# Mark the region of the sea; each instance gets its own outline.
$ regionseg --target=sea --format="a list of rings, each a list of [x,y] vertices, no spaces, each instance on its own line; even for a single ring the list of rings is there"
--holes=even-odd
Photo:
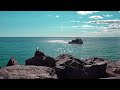
[[[77,58],[83,59],[93,57],[98,57],[113,60],[120,60],[120,37],[82,37],[83,42],[84,43],[80,45],[78,44],[69,44],[67,43],[75,38],[73,37],[0,37],[0,67],[5,67],[8,62],[12,56],[17,60],[19,64],[25,64],[25,61],[29,58],[33,57],[35,53],[37,47],[42,53],[43,51],[45,55],[50,56],[55,58],[60,55],[63,54],[68,54],[72,55]]]

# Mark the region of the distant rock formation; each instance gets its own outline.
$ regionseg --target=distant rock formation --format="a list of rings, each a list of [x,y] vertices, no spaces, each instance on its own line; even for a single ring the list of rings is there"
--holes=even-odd
[[[7,64],[6,66],[18,65],[18,63],[14,57],[11,57],[11,58]]]
[[[15,66],[11,66],[0,69],[0,79],[58,79],[56,73],[55,75],[55,70],[49,67],[41,66],[31,66],[27,65],[29,66],[25,65],[13,65]]]
[[[56,62],[57,61],[53,60],[55,59],[49,56],[45,56],[45,54],[44,53],[37,50],[35,53],[34,57],[27,59],[25,63],[27,64],[25,65],[30,65],[43,66],[54,67]]]

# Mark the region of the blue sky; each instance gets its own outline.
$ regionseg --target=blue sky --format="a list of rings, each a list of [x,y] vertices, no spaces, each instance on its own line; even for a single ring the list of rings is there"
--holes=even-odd
[[[120,37],[120,11],[0,11],[0,37],[80,37]]]

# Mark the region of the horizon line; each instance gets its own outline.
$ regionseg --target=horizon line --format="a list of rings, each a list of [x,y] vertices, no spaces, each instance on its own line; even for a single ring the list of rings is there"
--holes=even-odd
[[[32,37],[41,37],[39,36],[29,36]],[[18,36],[20,37],[24,37],[26,36]],[[53,37],[48,37],[48,36],[46,37],[51,38]],[[1,36],[0,38],[2,38]],[[11,36],[10,35],[10,37],[11,37]],[[42,37],[43,37],[43,36],[42,35]],[[76,37],[77,37],[77,36],[76,35]],[[94,37],[94,36],[93,35],[93,37]],[[112,37],[112,36],[111,35],[111,37]],[[115,36],[114,35],[114,37],[115,37]],[[28,37],[26,37],[26,38],[27,38]],[[67,38],[67,37],[66,36],[66,38]],[[73,36],[73,38],[74,38],[74,37]]]

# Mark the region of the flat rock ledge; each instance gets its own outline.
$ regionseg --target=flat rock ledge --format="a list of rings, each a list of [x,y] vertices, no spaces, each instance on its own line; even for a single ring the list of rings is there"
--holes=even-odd
[[[15,66],[10,66],[0,69],[0,79],[57,79],[57,75],[55,74],[55,70],[49,67],[43,66],[36,66],[22,65],[13,65]]]

